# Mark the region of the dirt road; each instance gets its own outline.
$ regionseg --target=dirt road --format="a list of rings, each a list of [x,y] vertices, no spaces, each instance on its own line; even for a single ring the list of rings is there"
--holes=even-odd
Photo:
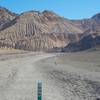
[[[57,60],[54,56],[56,55],[54,54],[34,54],[30,53],[32,54],[25,54],[17,56],[10,57],[12,58],[7,57],[7,59],[4,59],[4,58],[0,60],[0,100],[37,100],[37,83],[38,81],[42,81],[43,85],[43,100],[96,100],[96,97],[99,96],[100,90],[100,83],[96,81],[90,80],[87,78],[82,74],[82,75],[76,72],[75,71],[71,72],[72,69],[74,70],[75,68],[69,69],[72,67],[68,65],[65,67],[60,66],[55,62],[53,61],[57,61]],[[97,72],[96,76],[98,74]],[[99,90],[94,90],[97,89]]]
[[[38,71],[37,69],[36,71],[34,64],[35,62],[52,56],[53,55],[45,54],[40,55],[42,54],[37,55],[39,54],[37,54],[32,56],[28,54],[27,55],[27,56],[23,58],[20,58],[20,56],[17,58],[12,57],[14,58],[12,59],[10,58],[7,60],[7,59],[4,61],[0,61],[0,100],[36,100],[36,86],[38,81],[39,79],[39,81],[43,79]],[[10,61],[9,59],[10,59],[11,59]]]

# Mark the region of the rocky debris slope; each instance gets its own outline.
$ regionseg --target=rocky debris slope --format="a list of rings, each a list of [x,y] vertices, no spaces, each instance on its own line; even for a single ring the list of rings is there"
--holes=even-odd
[[[18,16],[9,22],[9,26],[8,24],[6,28],[1,28],[0,35],[0,44],[1,48],[3,46],[11,47],[19,49],[30,50],[46,50],[51,49],[55,47],[62,47],[66,46],[69,42],[70,41],[72,40],[71,37],[69,39],[69,34],[74,34],[75,32],[75,36],[76,38],[73,40],[77,41],[77,40],[78,36],[76,36],[78,34],[82,33],[82,31],[78,28],[72,24],[72,22],[62,17],[61,17],[54,13],[50,11],[44,10],[46,11],[41,12],[35,11],[31,11],[23,13]]]
[[[54,95],[56,95],[55,98],[55,99],[60,100],[62,99],[58,98],[57,93],[54,93],[53,88],[55,91],[57,86],[58,92],[60,92],[60,96],[63,96],[63,100],[97,100],[97,98],[100,98],[100,77],[99,73],[100,69],[98,68],[97,64],[99,61],[99,57],[97,56],[99,53],[98,51],[97,55],[95,52],[89,53],[91,54],[84,52],[86,53],[75,53],[73,54],[69,53],[62,55],[61,55],[57,57],[50,58],[37,63],[37,67],[36,67],[39,72],[45,74],[42,76],[48,80],[48,81],[52,80],[51,85],[53,84],[56,86],[52,88],[47,88],[49,89],[47,90],[52,89]],[[48,95],[49,96],[52,92],[51,93],[47,93]],[[51,100],[53,99],[53,96],[50,97],[52,98]],[[92,61],[90,60],[91,58],[93,59]],[[85,59],[84,61],[84,57],[86,57]],[[92,53],[93,55],[93,56],[91,55]],[[73,59],[74,57],[74,61]],[[39,67],[40,66],[42,67]],[[47,74],[49,75],[46,75]]]
[[[78,20],[72,20],[73,23],[82,30],[85,32],[83,33],[99,33],[100,35],[100,13],[97,14],[92,17],[88,19]]]
[[[7,9],[3,7],[0,7],[0,30],[6,27],[7,27],[7,24],[9,27],[8,23],[14,19],[17,15],[17,14],[11,12]]]
[[[68,46],[65,47],[61,50],[64,52],[71,52],[69,51],[73,52],[77,51],[81,51],[93,48],[96,48],[100,46],[100,35],[96,34],[92,34],[85,36],[80,39],[80,41],[72,43],[69,43]]]
[[[29,50],[36,51],[50,51],[55,49],[56,48],[60,48],[60,49],[65,47],[69,45],[68,44],[76,43],[76,42],[80,41],[81,38],[90,34],[94,34],[95,33],[100,34],[100,14],[98,14],[89,19],[81,20],[70,20],[62,17],[51,11],[46,10],[42,12],[36,11],[30,11],[22,13],[18,15],[13,13],[6,9],[1,7],[0,10],[0,47],[5,47],[9,48],[9,47],[17,49]],[[75,47],[74,44],[73,47]]]

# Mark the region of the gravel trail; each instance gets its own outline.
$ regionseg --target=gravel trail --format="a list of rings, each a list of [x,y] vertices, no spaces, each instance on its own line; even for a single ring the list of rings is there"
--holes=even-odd
[[[37,82],[40,81],[43,83],[43,100],[96,100],[97,97],[99,97],[100,91],[100,80],[97,81],[96,78],[100,79],[100,76],[97,72],[93,77],[95,76],[95,79],[89,77],[94,73],[93,73],[89,71],[88,72],[84,70],[77,70],[79,69],[72,67],[74,66],[66,65],[67,66],[59,65],[56,61],[58,60],[56,56],[56,54],[34,54],[30,53],[32,54],[25,54],[25,56],[19,55],[17,58],[15,55],[15,59],[13,56],[13,59],[9,58],[9,59],[0,60],[0,100],[37,100]],[[85,74],[88,73],[90,74]]]

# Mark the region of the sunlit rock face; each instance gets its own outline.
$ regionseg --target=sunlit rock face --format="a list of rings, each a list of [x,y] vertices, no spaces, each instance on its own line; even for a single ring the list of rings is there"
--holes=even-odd
[[[11,13],[9,16],[10,16],[9,21],[5,26],[1,28],[0,35],[0,44],[1,48],[3,46],[11,47],[19,49],[30,50],[36,50],[34,51],[41,50],[46,50],[51,49],[57,47],[63,47],[67,45],[70,41],[77,41],[78,37],[78,34],[82,33],[83,31],[75,26],[72,22],[67,19],[64,18],[59,16],[56,14],[50,11],[44,10],[46,11],[41,12],[37,11],[33,11],[25,12],[19,15],[15,15]],[[76,38],[72,39],[74,35]],[[72,36],[69,34],[73,34],[73,36]],[[6,12],[8,12],[7,10]]]
[[[72,20],[72,24],[73,22],[74,24],[75,25],[80,28],[80,29],[84,31],[85,35],[87,33],[88,34],[92,33],[90,34],[94,33],[92,34],[96,33],[100,34],[100,13],[99,13],[90,18],[81,20]]]
[[[30,11],[22,13],[18,15],[7,10],[6,8],[0,7],[0,47],[8,47],[19,49],[29,50],[36,51],[47,51],[56,48],[60,48],[60,49],[65,47],[65,48],[71,44],[79,42],[84,37],[89,35],[96,34],[100,35],[100,12],[89,19],[77,20],[70,20],[60,16],[55,13],[51,11],[46,10],[42,12],[36,11]],[[74,45],[70,45],[73,46],[74,48]]]
[[[74,52],[86,50],[93,48],[92,49],[96,50],[97,47],[100,51],[100,34],[94,33],[96,34],[91,34],[84,36],[79,40],[81,41],[70,43],[66,46],[63,48],[62,47],[62,52]]]
[[[5,8],[1,7],[0,8],[0,29],[4,28],[7,24],[8,23],[12,20],[18,15],[16,14],[11,12]]]

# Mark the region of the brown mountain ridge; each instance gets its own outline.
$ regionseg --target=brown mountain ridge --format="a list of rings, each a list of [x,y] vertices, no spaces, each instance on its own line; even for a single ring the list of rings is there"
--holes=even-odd
[[[100,23],[97,20],[100,18],[94,16],[91,19],[87,19],[86,21],[81,20],[79,21],[74,20],[74,21],[64,18],[58,15],[51,11],[46,10],[42,12],[36,11],[29,11],[18,15],[18,14],[13,13],[5,8],[0,7],[0,47],[9,47],[19,49],[29,50],[36,51],[46,51],[50,50],[54,48],[62,48],[66,46],[70,43],[76,42],[80,40],[80,39],[83,35],[84,34],[97,32],[99,35],[99,28]],[[89,26],[88,27],[86,26],[85,25],[85,24]],[[83,24],[84,22],[84,26]]]

